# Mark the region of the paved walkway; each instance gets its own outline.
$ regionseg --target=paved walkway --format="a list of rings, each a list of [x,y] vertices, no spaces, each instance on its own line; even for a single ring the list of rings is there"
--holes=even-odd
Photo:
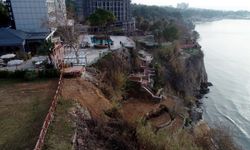
[[[124,46],[125,47],[135,47],[135,44],[133,40],[125,36],[110,36],[110,37],[114,44],[110,46],[110,50],[107,48],[102,49],[98,49],[94,48],[94,43],[93,45],[91,38],[95,35],[81,35],[79,39],[81,44],[84,44],[89,43],[87,44],[91,47],[89,48],[80,48],[79,52],[78,50],[79,58],[79,64],[82,65],[87,66],[92,65],[92,64],[97,62],[97,61],[108,53],[112,51],[115,51],[120,49]],[[76,64],[77,63],[76,59],[75,52],[73,49],[67,48],[64,50],[66,51],[65,56],[65,63],[71,64],[70,63]],[[122,41],[122,45],[121,43]]]
[[[42,60],[45,60],[49,58],[46,56],[40,56],[38,57],[34,57],[26,61],[20,65],[16,66],[11,66],[3,67],[1,68],[0,66],[0,70],[6,70],[10,71],[21,70],[32,70],[36,69],[36,66],[32,63],[35,62]]]

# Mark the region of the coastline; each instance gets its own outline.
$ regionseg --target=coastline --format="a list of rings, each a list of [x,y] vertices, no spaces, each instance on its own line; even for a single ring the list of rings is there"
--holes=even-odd
[[[250,20],[250,17],[237,17],[239,18],[235,17],[233,18],[217,18],[203,19],[199,18],[198,20],[194,20],[192,21],[195,26],[198,24],[208,23],[211,22],[225,20]]]
[[[222,123],[233,130],[232,135],[237,143],[243,146],[243,148],[248,149],[250,144],[249,139],[249,115],[247,107],[249,104],[249,85],[248,87],[249,79],[249,69],[248,65],[249,63],[248,58],[249,54],[248,47],[244,40],[249,39],[249,20],[244,20],[226,19],[202,25],[197,24],[196,31],[200,32],[201,40],[198,41],[201,44],[206,55],[205,61],[207,70],[209,75],[209,79],[216,85],[213,87],[211,92],[207,97],[202,100],[204,104],[204,111],[203,118],[208,122],[209,126],[214,127],[214,125]],[[216,64],[220,64],[220,66],[216,66]],[[223,68],[219,67],[223,65]]]

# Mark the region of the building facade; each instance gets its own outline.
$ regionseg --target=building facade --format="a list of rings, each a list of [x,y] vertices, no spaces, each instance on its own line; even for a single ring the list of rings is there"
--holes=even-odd
[[[58,18],[62,19],[62,18],[66,19],[66,9],[65,0],[7,0],[6,3],[9,9],[10,15],[13,21],[13,26],[16,30],[20,30],[26,32],[38,33],[51,32],[51,27],[48,22],[54,21]]]
[[[74,4],[76,12],[77,19],[81,22],[84,21],[84,8],[85,0],[74,0]]]
[[[83,18],[83,19],[89,16],[93,13],[98,9],[104,9],[108,11],[110,11],[116,16],[116,20],[117,20],[115,25],[118,27],[122,27],[122,29],[129,32],[133,32],[135,29],[135,21],[132,17],[131,10],[131,0],[79,0],[75,0],[75,2],[80,1],[78,2],[82,1],[80,5],[76,5],[77,14],[80,14],[80,19],[81,18]],[[82,15],[83,13],[83,16],[81,16]],[[82,6],[82,10],[81,8]]]

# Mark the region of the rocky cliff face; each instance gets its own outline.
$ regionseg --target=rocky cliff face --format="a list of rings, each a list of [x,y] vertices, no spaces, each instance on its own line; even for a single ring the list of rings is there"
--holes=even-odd
[[[127,77],[132,71],[135,68],[133,54],[132,52],[126,49],[121,49],[110,53],[98,61],[98,62],[95,66],[99,71],[99,82],[98,87],[103,90],[102,91],[108,99],[116,99],[118,100],[123,99],[123,95],[125,95],[125,93],[124,89],[126,85],[127,79]]]
[[[204,94],[208,92],[207,83],[207,75],[204,64],[204,54],[200,49],[196,49],[191,51],[187,50],[174,50],[166,54],[164,49],[164,53],[159,53],[158,56],[164,56],[160,57],[154,56],[154,59],[158,61],[154,62],[153,61],[153,65],[160,64],[160,67],[155,69],[158,70],[157,76],[155,79],[155,91],[161,88],[164,88],[166,94],[174,95],[184,99],[188,100],[192,99],[192,102],[195,98],[201,98],[203,93]],[[136,50],[132,51],[125,50],[121,50],[121,51],[113,53],[109,55],[103,59],[98,63],[98,68],[102,73],[102,78],[105,83],[105,85],[109,85],[110,88],[104,88],[106,89],[110,89],[109,92],[107,93],[112,93],[110,90],[120,89],[124,86],[125,82],[125,78],[132,72],[138,68],[135,57],[136,57]],[[157,52],[162,51],[160,50],[156,50]]]
[[[204,64],[204,56],[203,52],[199,49],[196,49],[191,51],[187,50],[180,50],[174,53],[172,53],[167,59],[169,60],[161,60],[163,66],[160,70],[159,76],[162,78],[167,93],[170,93],[175,94],[180,97],[186,99],[201,98],[203,93],[204,94],[208,92],[207,83],[207,75]]]
[[[198,49],[193,51],[196,51],[192,53],[191,54],[187,52],[183,51],[179,53],[181,54],[177,57],[178,65],[179,70],[178,70],[175,82],[175,87],[184,97],[195,96],[200,96],[200,95],[207,87],[206,88],[207,79],[207,75],[204,64],[204,56],[202,51]]]

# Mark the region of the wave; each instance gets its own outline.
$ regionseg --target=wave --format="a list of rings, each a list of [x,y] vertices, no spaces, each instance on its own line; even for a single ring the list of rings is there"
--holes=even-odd
[[[242,113],[241,115],[241,110],[239,109],[237,105],[232,99],[233,98],[227,98],[222,94],[218,91],[220,90],[213,89],[211,92],[213,93],[209,95],[208,94],[208,99],[205,99],[204,108],[205,121],[206,120],[208,120],[208,122],[212,122],[214,125],[217,121],[217,124],[223,122],[230,126],[235,128],[245,136],[249,139],[250,139],[250,137],[248,131],[250,131],[250,129],[248,130],[243,128],[242,126],[245,124],[249,124],[249,128],[250,126],[250,122]]]

